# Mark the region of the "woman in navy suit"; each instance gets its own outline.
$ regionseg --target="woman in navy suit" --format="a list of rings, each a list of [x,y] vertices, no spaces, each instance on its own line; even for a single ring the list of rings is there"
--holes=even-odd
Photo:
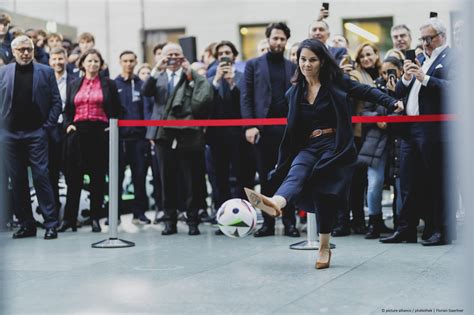
[[[357,156],[353,136],[350,109],[350,105],[347,100],[348,96],[380,104],[389,107],[394,106],[396,113],[403,110],[403,103],[369,86],[351,80],[343,74],[325,46],[319,40],[307,39],[300,44],[297,53],[298,67],[292,80],[293,85],[286,93],[289,102],[288,123],[280,148],[277,169],[273,172],[271,180],[281,184],[274,196],[270,198],[246,188],[247,195],[251,203],[263,211],[275,216],[281,215],[281,209],[289,203],[310,212],[316,212],[320,243],[319,256],[315,265],[316,269],[329,268],[331,255],[329,241],[337,210],[347,204],[350,184]]]

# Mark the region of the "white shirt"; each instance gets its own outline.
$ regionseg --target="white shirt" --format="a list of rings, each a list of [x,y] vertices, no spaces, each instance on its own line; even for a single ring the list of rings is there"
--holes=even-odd
[[[58,79],[56,80],[60,94],[61,99],[62,103],[62,110],[60,115],[58,119],[58,123],[62,123],[63,121],[63,117],[62,112],[64,112],[65,105],[66,101],[67,79],[67,72],[65,71],[63,75]]]
[[[414,77],[412,80],[415,80],[409,94],[406,106],[406,111],[409,116],[419,115],[419,93],[422,85],[426,87],[428,83],[431,76],[425,75],[422,83]],[[433,50],[432,55],[428,57],[425,53],[425,60],[421,68],[425,74],[429,69],[433,63],[444,49],[447,48],[447,45],[443,45]],[[404,85],[408,87],[411,82],[402,77],[402,81]]]
[[[173,86],[176,87],[181,77],[183,70],[184,69],[180,68],[178,70],[174,72],[175,74],[173,81]],[[166,71],[168,78],[168,83],[171,79],[173,71],[170,71],[168,68]]]

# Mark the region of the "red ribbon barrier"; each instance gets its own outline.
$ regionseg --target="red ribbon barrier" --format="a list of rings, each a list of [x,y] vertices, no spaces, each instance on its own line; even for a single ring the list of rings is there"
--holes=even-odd
[[[213,119],[191,120],[118,120],[118,127],[142,127],[146,126],[183,127],[196,127],[233,126],[251,126],[274,125],[287,125],[287,118],[267,118],[265,119]],[[436,115],[403,116],[352,116],[352,123],[374,123],[378,122],[395,123],[428,122],[455,121],[456,117],[452,114],[440,114]]]

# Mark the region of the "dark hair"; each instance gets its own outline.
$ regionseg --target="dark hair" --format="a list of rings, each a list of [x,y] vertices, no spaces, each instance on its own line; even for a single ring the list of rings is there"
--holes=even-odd
[[[166,47],[167,43],[168,42],[163,42],[165,43],[160,43],[156,44],[153,48],[153,55],[155,55],[157,50],[161,49],[162,50],[165,45]]]
[[[235,46],[232,42],[225,40],[218,42],[214,49],[214,57],[217,59],[218,50],[223,46],[227,46],[231,49],[234,56],[235,57],[237,57],[239,53]]]
[[[273,29],[275,29],[282,30],[285,34],[286,38],[289,39],[291,35],[291,31],[290,30],[286,24],[282,22],[277,22],[279,23],[272,23],[268,25],[265,32],[266,38],[270,38],[271,33]]]
[[[326,84],[336,79],[342,78],[343,73],[325,45],[320,41],[316,39],[305,39],[300,45],[297,51],[297,60],[301,59],[300,58],[301,52],[303,48],[309,49],[311,51],[319,58],[320,62],[320,70],[319,79],[322,84]],[[299,64],[291,81],[293,84],[297,84],[305,80],[304,76],[301,72]]]
[[[382,63],[390,63],[395,66],[399,69],[401,69],[403,68],[403,64],[401,60],[395,57],[391,56],[385,58]]]
[[[97,49],[93,48],[86,50],[80,57],[79,61],[78,62],[78,66],[80,70],[85,72],[85,68],[83,67],[83,63],[88,55],[95,54],[99,57],[100,63],[100,67],[101,69],[104,64],[104,60],[101,54]]]
[[[120,60],[122,56],[125,55],[130,54],[134,55],[134,58],[137,59],[137,55],[132,51],[130,50],[126,50],[122,52],[121,52],[119,56],[119,58]]]

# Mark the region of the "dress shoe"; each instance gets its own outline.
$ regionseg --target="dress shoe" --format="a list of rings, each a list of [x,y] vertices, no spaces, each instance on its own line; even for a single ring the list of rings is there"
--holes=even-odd
[[[25,238],[30,237],[36,237],[36,228],[29,228],[22,226],[21,226],[19,230],[12,235],[13,239]]]
[[[420,243],[424,246],[432,246],[447,245],[452,243],[452,241],[446,238],[443,234],[439,233],[434,233],[430,238]]]
[[[196,236],[194,235],[200,235],[200,232],[197,225],[191,225],[189,226],[188,235]]]
[[[255,191],[248,188],[244,188],[244,190],[250,203],[251,203],[253,207],[258,208],[269,215],[273,217],[277,217],[282,215],[282,211],[281,210],[275,203],[270,200],[270,198],[263,195]]]
[[[351,231],[349,227],[343,226],[338,226],[333,229],[332,234],[333,237],[338,237],[347,236],[351,234]]]
[[[404,242],[409,243],[417,243],[417,236],[416,232],[414,233],[396,231],[395,233],[390,236],[383,238],[382,237],[379,241],[383,243],[400,243]]]
[[[56,239],[58,236],[56,228],[52,227],[53,228],[47,228],[45,233],[44,238],[45,239],[49,240],[50,239]]]
[[[274,228],[271,228],[265,225],[264,224],[261,228],[254,233],[254,237],[260,237],[271,236],[275,235],[275,231]]]
[[[101,232],[101,227],[99,221],[100,220],[94,219],[91,222],[92,228],[92,232]]]
[[[165,227],[163,231],[160,233],[163,235],[170,235],[175,234],[177,233],[177,229],[176,225],[174,225],[170,223],[165,223]]]
[[[326,260],[321,259],[319,256],[316,262],[315,267],[317,269],[322,269],[329,268],[330,264],[331,256],[331,250],[329,249],[324,249],[330,252],[328,254],[328,259]]]
[[[57,231],[61,233],[67,231],[70,227],[72,230],[72,232],[76,232],[77,230],[77,226],[74,224],[68,221],[62,221]]]
[[[426,225],[423,231],[422,236],[421,235],[422,240],[426,241],[432,237],[435,233],[434,228],[428,227]]]
[[[294,225],[287,226],[285,226],[284,230],[284,234],[285,236],[294,237],[300,237],[300,233],[299,232]]]
[[[151,220],[144,214],[141,214],[135,217],[135,215],[132,220],[132,223],[137,225],[139,224],[148,225],[146,224],[151,224]]]

